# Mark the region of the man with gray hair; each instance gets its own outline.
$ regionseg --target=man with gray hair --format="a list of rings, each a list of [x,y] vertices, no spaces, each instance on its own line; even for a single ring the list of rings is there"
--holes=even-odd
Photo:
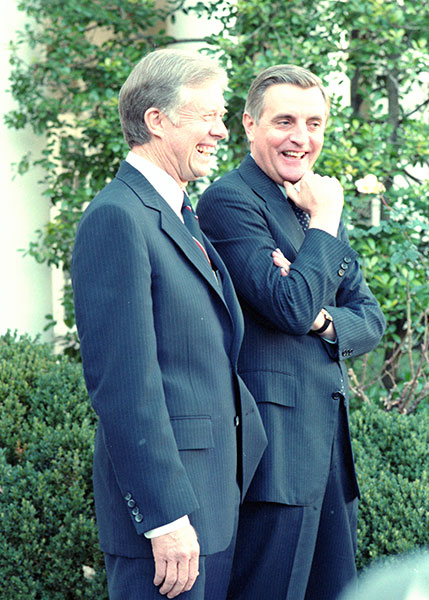
[[[236,600],[334,600],[346,583],[355,578],[356,524],[358,488],[355,476],[348,424],[347,359],[374,349],[383,334],[385,322],[377,302],[363,280],[356,253],[350,246],[342,219],[343,191],[338,179],[314,174],[312,169],[322,149],[330,101],[320,79],[307,70],[293,65],[276,65],[261,72],[250,86],[243,121],[251,152],[238,168],[213,183],[201,198],[197,209],[202,227],[227,265],[243,308],[245,320],[245,336],[239,360],[239,372],[257,401],[268,438],[268,446],[241,508],[234,564],[228,598]]]
[[[76,314],[86,386],[99,421],[95,444],[93,477],[100,546],[104,550],[110,600],[144,600],[185,595],[192,600],[220,600],[226,596],[234,548],[240,496],[244,496],[267,442],[256,404],[237,373],[237,361],[243,335],[243,320],[237,298],[223,262],[201,231],[185,190],[188,182],[209,174],[217,143],[225,137],[223,90],[226,84],[226,73],[213,61],[199,54],[167,49],[155,51],[143,58],[132,71],[119,94],[119,110],[123,132],[130,149],[115,178],[92,201],[80,221],[73,251],[72,274]]]

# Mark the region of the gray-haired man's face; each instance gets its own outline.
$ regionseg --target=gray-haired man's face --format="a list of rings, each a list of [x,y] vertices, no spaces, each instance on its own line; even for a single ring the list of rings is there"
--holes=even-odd
[[[223,95],[223,89],[220,82],[211,82],[204,86],[187,90],[187,96],[188,102],[178,111],[173,123],[164,115],[162,134],[162,138],[158,140],[158,149],[162,154],[162,167],[183,187],[188,182],[207,175],[212,171],[217,143],[227,136],[227,130],[223,122],[223,118],[225,114],[225,105]]]

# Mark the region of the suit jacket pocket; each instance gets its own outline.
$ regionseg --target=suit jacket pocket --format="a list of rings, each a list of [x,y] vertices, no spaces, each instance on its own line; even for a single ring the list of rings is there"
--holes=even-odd
[[[171,417],[170,421],[172,426],[177,445],[179,450],[187,450],[208,449],[214,447],[214,441],[211,417],[207,416],[187,416],[185,417]]]
[[[257,403],[271,403],[289,407],[295,406],[297,383],[296,377],[290,374],[278,371],[262,370],[253,370],[251,371],[241,371],[240,375],[253,395]]]

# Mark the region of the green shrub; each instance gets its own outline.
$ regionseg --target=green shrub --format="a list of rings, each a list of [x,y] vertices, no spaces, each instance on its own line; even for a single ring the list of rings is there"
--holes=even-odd
[[[362,498],[360,503],[358,527],[358,538],[359,544],[357,562],[359,569],[375,559],[384,556],[406,552],[429,544],[429,531],[427,527],[429,512],[428,467],[428,410],[427,405],[415,413],[403,416],[395,411],[389,412],[373,404],[363,404],[351,412],[351,430],[354,441],[355,458]]]
[[[91,476],[95,417],[89,402],[81,373],[81,366],[61,357],[53,355],[49,347],[32,342],[28,337],[17,338],[9,333],[0,338],[0,519],[2,526],[0,541],[0,599],[23,598],[27,600],[60,600],[81,598],[102,600],[107,598],[103,557],[98,548],[97,530],[95,522]],[[95,569],[95,574],[91,579],[84,578],[83,565]]]
[[[103,557],[99,550],[94,512],[91,475],[93,442],[96,422],[84,385],[80,365],[70,362],[66,357],[54,355],[49,346],[36,343],[26,336],[19,338],[9,333],[0,338],[0,517],[2,532],[0,540],[0,600],[20,599],[31,600],[107,600]],[[373,404],[355,404],[350,417],[362,497],[360,505],[358,567],[362,568],[374,559],[417,548],[429,543],[426,526],[428,505],[427,469],[427,405],[407,416],[394,412],[388,413]],[[94,568],[96,574],[89,580],[83,576],[83,565]]]

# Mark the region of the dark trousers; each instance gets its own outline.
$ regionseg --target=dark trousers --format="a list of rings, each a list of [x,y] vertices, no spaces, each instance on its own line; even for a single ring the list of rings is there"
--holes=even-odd
[[[259,502],[245,502],[241,508],[233,568],[227,599],[233,600],[334,600],[349,582],[356,579],[355,557],[356,551],[357,507],[356,489],[347,437],[348,433],[345,408],[341,406],[338,415],[338,426],[332,449],[331,467],[324,497],[318,502],[305,507]]]
[[[153,559],[135,558],[129,558],[105,554],[106,570],[110,600],[160,600],[167,597],[160,594],[157,587],[153,584],[155,569]],[[224,551],[212,555],[200,556],[199,575],[191,590],[176,597],[185,600],[225,600],[233,561],[236,536],[236,527],[229,547]],[[238,507],[237,509],[237,519],[238,521]]]

